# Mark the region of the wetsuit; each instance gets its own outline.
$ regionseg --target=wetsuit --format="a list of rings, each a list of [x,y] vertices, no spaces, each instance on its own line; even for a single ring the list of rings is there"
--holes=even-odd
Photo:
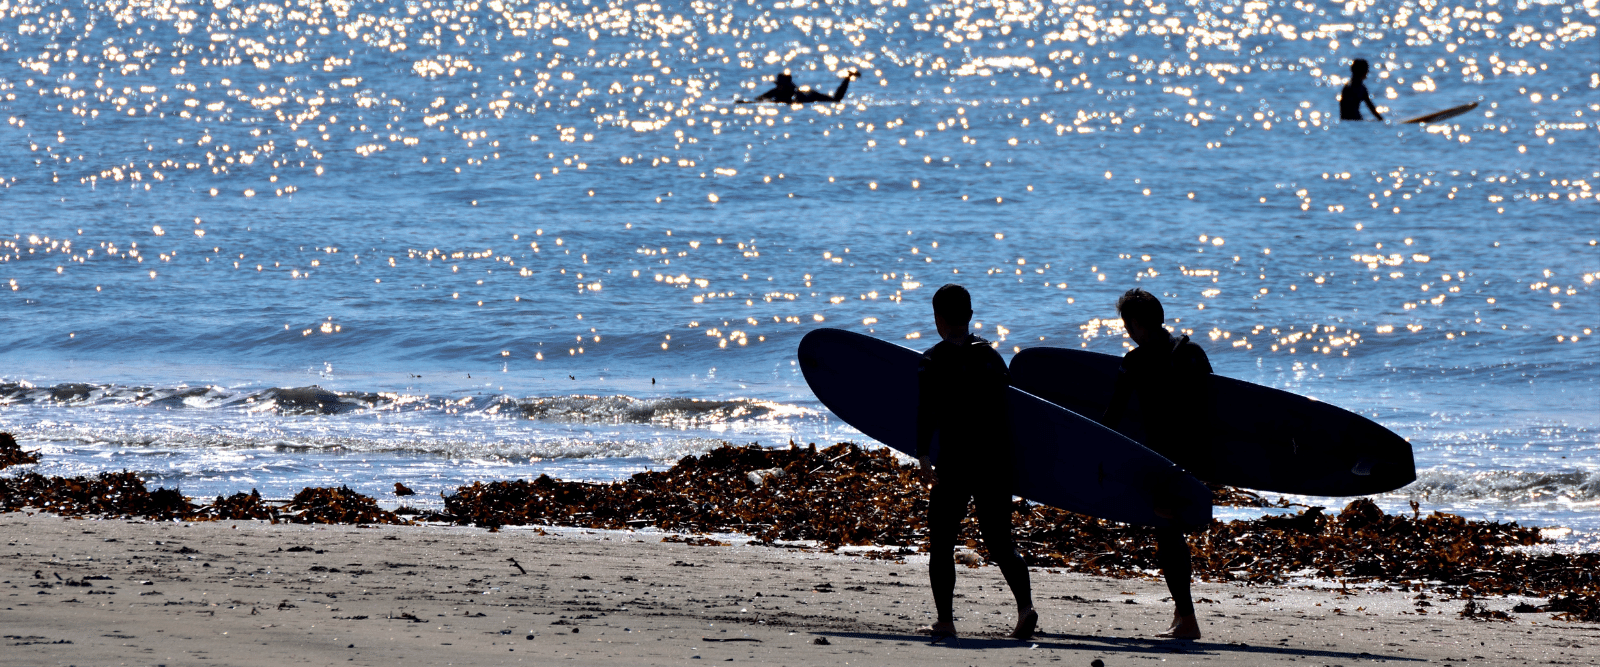
[[[1341,120],[1347,120],[1360,121],[1364,120],[1361,111],[1362,102],[1366,104],[1378,120],[1383,120],[1377,111],[1362,80],[1353,80],[1344,86],[1340,96],[1340,114]]]
[[[775,87],[750,101],[740,103],[759,102],[769,102],[787,104],[801,104],[819,102],[838,102],[843,100],[847,93],[850,82],[857,75],[853,70],[839,85],[832,95],[815,91],[801,91],[787,75],[781,75],[775,83]]]
[[[1102,422],[1111,428],[1120,423],[1130,398],[1137,395],[1141,422],[1147,435],[1145,445],[1193,472],[1206,464],[1184,455],[1196,441],[1210,437],[1209,416],[1206,377],[1214,372],[1203,349],[1184,335],[1174,339],[1168,334],[1163,341],[1139,346],[1125,355],[1113,391],[1113,399]],[[1181,527],[1157,528],[1158,559],[1179,615],[1194,616],[1190,588],[1192,569],[1188,544]]]
[[[939,438],[936,466],[937,480],[931,492],[927,518],[930,537],[930,580],[940,621],[953,621],[953,596],[955,577],[953,550],[970,500],[976,504],[979,529],[990,558],[998,564],[1021,609],[1032,608],[1028,568],[1015,549],[1011,533],[1013,455],[1005,391],[1011,381],[1003,358],[981,337],[970,335],[960,342],[940,342],[924,354],[918,367],[919,401],[917,419],[917,449],[919,458],[928,456],[935,432]]]

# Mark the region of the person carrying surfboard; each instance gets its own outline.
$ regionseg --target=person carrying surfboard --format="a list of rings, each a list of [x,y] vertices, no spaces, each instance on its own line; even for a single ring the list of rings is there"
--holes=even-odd
[[[850,82],[859,77],[859,71],[851,69],[832,95],[807,89],[802,91],[794,83],[791,75],[786,71],[777,75],[772,89],[751,100],[737,100],[736,104],[745,104],[767,102],[787,104],[801,104],[817,102],[840,102],[845,98]]]
[[[1164,314],[1160,301],[1145,289],[1133,288],[1121,296],[1115,305],[1128,333],[1137,346],[1125,355],[1114,385],[1112,399],[1101,422],[1109,427],[1120,423],[1131,399],[1137,396],[1141,421],[1148,436],[1145,444],[1160,454],[1191,446],[1196,439],[1209,437],[1209,407],[1204,400],[1205,378],[1213,372],[1205,351],[1185,335],[1174,338],[1163,326]],[[1176,608],[1171,627],[1157,636],[1195,640],[1201,637],[1190,592],[1192,569],[1189,546],[1182,527],[1156,528],[1158,560]],[[1163,509],[1158,498],[1156,514],[1174,514],[1171,507]]]
[[[1353,60],[1351,67],[1351,80],[1343,87],[1339,99],[1341,120],[1358,121],[1364,121],[1360,108],[1362,103],[1366,104],[1378,121],[1384,120],[1377,110],[1369,95],[1364,83],[1369,70],[1368,62],[1364,59],[1358,59]]]
[[[1012,535],[1013,455],[1007,415],[1006,391],[1011,379],[1004,360],[987,340],[970,333],[971,299],[969,292],[959,285],[946,284],[932,298],[936,327],[942,340],[923,355],[919,363],[916,450],[923,478],[932,483],[927,518],[930,546],[929,576],[938,615],[935,623],[919,630],[934,637],[934,643],[957,636],[952,616],[955,578],[954,547],[970,502],[976,505],[979,530],[990,558],[997,563],[1016,600],[1019,616],[1012,637],[1030,639],[1037,625],[1038,615],[1033,606],[1028,569],[1015,548]],[[936,458],[931,446],[937,433],[939,442]]]

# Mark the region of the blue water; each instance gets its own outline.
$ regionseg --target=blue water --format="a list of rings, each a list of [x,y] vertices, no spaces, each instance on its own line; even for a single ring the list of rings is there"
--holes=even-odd
[[[1043,344],[1122,352],[1113,300],[1137,285],[1161,295],[1172,325],[1203,343],[1220,373],[1317,397],[1372,417],[1414,442],[1421,480],[1380,502],[1600,531],[1600,366],[1592,331],[1600,325],[1596,116],[1600,114],[1599,9],[1576,2],[1132,2],[360,3],[22,2],[0,8],[0,318],[0,426],[48,454],[41,472],[74,473],[127,468],[201,496],[255,487],[283,496],[307,484],[345,483],[380,496],[397,480],[430,493],[465,481],[539,474],[608,480],[727,442],[773,444],[859,439],[812,398],[792,359],[799,337],[812,328],[837,325],[924,348],[935,338],[927,301],[936,286],[956,280],[974,290],[979,329],[1006,353]],[[799,83],[830,91],[848,69],[861,71],[843,105],[736,105],[787,67]],[[1338,122],[1336,96],[1355,56],[1374,64],[1368,86],[1389,122]],[[1470,102],[1480,107],[1437,126],[1393,121]]]

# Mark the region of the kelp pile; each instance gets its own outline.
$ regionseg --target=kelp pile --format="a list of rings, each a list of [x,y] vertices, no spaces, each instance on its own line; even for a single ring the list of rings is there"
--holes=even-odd
[[[1600,623],[1600,595],[1571,595],[1565,597],[1555,596],[1545,605],[1518,604],[1512,611],[1518,613],[1554,612],[1553,618],[1559,620]],[[1463,615],[1468,615],[1464,610]]]
[[[1293,505],[1280,497],[1276,502],[1269,501],[1259,494],[1245,489],[1216,484],[1206,483],[1212,494],[1212,505],[1217,506],[1246,507],[1289,507]]]
[[[546,524],[615,529],[649,526],[676,532],[742,532],[767,543],[810,540],[826,546],[922,544],[927,495],[912,466],[898,464],[887,451],[842,444],[823,450],[804,448],[723,447],[699,457],[688,457],[668,471],[641,473],[625,481],[607,484],[564,482],[543,476],[533,481],[473,483],[445,497],[445,511],[422,518],[494,528],[509,525]],[[1509,523],[1474,521],[1447,514],[1387,515],[1368,499],[1358,499],[1332,517],[1319,508],[1251,521],[1215,522],[1190,535],[1196,576],[1276,585],[1296,576],[1314,576],[1350,582],[1385,582],[1406,589],[1425,586],[1466,599],[1491,595],[1564,596],[1560,607],[1546,606],[1569,620],[1600,622],[1599,554],[1538,554],[1515,548],[1547,543],[1536,529]],[[1014,535],[1031,565],[1117,577],[1143,576],[1158,568],[1153,529],[1110,522],[1018,501]],[[970,548],[982,550],[974,520],[967,519],[962,537]],[[1271,505],[1257,495],[1237,493],[1238,504]]]
[[[505,525],[549,524],[618,529],[647,526],[692,533],[737,531],[764,541],[815,540],[825,545],[913,544],[920,534],[927,493],[916,483],[915,468],[900,465],[884,450],[870,450],[843,444],[819,451],[815,447],[779,449],[724,446],[701,456],[688,456],[667,471],[639,473],[624,482],[609,484],[566,483],[543,476],[533,481],[475,482],[444,498],[445,512],[423,518],[496,528]]]
[[[289,520],[298,523],[331,524],[404,524],[411,523],[378,506],[372,498],[343,486],[339,488],[304,488],[284,507],[290,513]]]
[[[653,527],[678,533],[738,532],[775,547],[814,544],[823,549],[867,545],[893,547],[870,555],[894,559],[925,543],[926,490],[914,466],[899,464],[888,451],[841,444],[824,449],[792,446],[786,449],[728,446],[682,460],[668,470],[641,473],[616,483],[565,482],[542,476],[532,481],[475,482],[444,496],[444,511],[419,513],[420,520],[495,528],[517,525],[556,525],[609,529]],[[1379,582],[1406,590],[1424,588],[1469,601],[1494,594],[1550,598],[1548,605],[1522,605],[1517,612],[1547,612],[1562,620],[1600,622],[1600,553],[1545,553],[1523,548],[1547,543],[1534,528],[1441,514],[1387,515],[1368,499],[1358,499],[1333,516],[1316,507],[1291,515],[1207,525],[1190,535],[1196,577],[1278,585],[1293,577],[1314,576],[1354,583]],[[305,488],[287,503],[267,502],[254,490],[196,506],[174,489],[148,490],[137,476],[126,472],[69,478],[25,474],[0,478],[0,512],[31,508],[72,516],[94,515],[192,521],[249,519],[306,523],[409,523],[349,488]],[[1014,535],[1030,565],[1115,577],[1148,576],[1158,568],[1153,529],[1119,524],[1018,501]],[[1246,491],[1229,490],[1233,503],[1268,507],[1267,501]],[[962,526],[965,545],[983,553],[974,519]],[[1462,612],[1466,618],[1489,619],[1505,616],[1475,604]],[[709,538],[684,538],[687,545],[721,545]]]
[[[93,477],[47,477],[33,473],[8,478],[0,477],[0,511],[8,512],[31,508],[67,516],[91,515],[150,518],[160,520],[185,519],[195,514],[196,509],[176,490],[160,488],[153,492],[148,490],[141,479],[132,473],[124,471],[119,473],[103,473]]]
[[[347,488],[305,488],[287,503],[269,503],[255,490],[226,497],[218,496],[211,504],[194,504],[177,489],[158,488],[152,492],[136,474],[124,471],[87,477],[46,476],[31,472],[13,476],[0,476],[0,513],[32,509],[67,516],[97,516],[150,519],[159,521],[260,520],[323,524],[405,524],[410,522],[378,506],[375,500]],[[37,462],[37,455],[21,451],[10,434],[0,433],[0,468]]]
[[[0,470],[13,466],[37,463],[38,459],[36,454],[22,450],[12,435],[8,433],[0,433]]]
[[[277,523],[279,515],[276,506],[266,504],[257,490],[253,489],[250,493],[236,493],[231,496],[225,497],[218,495],[214,502],[202,508],[211,520],[267,520]]]
[[[287,503],[268,503],[254,490],[225,497],[219,495],[212,504],[196,505],[175,489],[159,488],[151,492],[134,472],[124,472],[102,473],[93,477],[48,477],[34,473],[0,478],[0,512],[11,512],[29,508],[67,516],[100,516],[149,519],[158,521],[263,520],[315,524],[405,524],[409,522],[378,506],[374,500],[347,488],[305,488]]]

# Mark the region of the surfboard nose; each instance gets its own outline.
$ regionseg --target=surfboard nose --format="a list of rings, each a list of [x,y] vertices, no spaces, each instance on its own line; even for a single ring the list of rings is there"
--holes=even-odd
[[[815,351],[819,344],[818,331],[812,331],[803,336],[796,350],[797,361],[803,369],[819,369],[823,365]]]

